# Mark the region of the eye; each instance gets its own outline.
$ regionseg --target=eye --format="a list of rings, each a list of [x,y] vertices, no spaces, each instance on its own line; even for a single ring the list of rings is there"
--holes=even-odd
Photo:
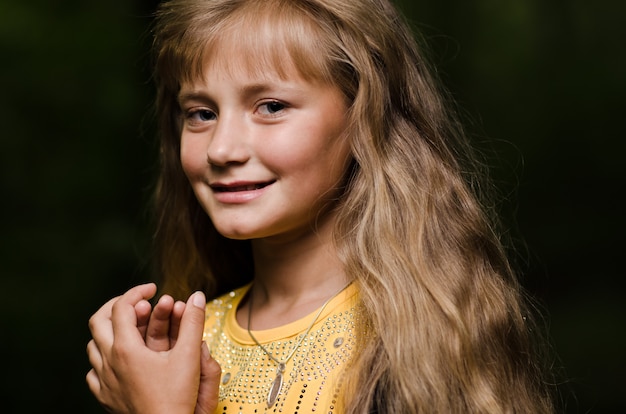
[[[212,111],[208,109],[204,108],[200,108],[198,109],[194,109],[187,111],[185,116],[188,121],[192,124],[199,123],[214,121],[216,118],[216,114]]]
[[[188,127],[199,127],[204,125],[208,122],[214,122],[217,118],[217,114],[211,110],[207,108],[202,108],[196,107],[194,108],[190,108],[184,111],[183,114],[184,120]]]
[[[258,106],[258,112],[262,115],[267,115],[272,116],[282,111],[286,108],[286,105],[278,101],[269,101]]]

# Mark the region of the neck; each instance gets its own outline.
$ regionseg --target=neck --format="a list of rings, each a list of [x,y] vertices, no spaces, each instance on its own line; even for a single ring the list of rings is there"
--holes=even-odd
[[[296,240],[282,241],[264,239],[253,241],[253,250],[255,265],[255,277],[253,287],[250,292],[253,298],[253,330],[266,329],[283,325],[305,316],[317,309],[330,297],[346,285],[348,281],[329,234],[321,229]],[[242,327],[247,325],[248,301],[240,307],[237,318]]]

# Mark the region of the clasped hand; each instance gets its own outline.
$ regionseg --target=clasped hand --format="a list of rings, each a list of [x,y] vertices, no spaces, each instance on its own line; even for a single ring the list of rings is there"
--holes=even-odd
[[[110,412],[118,414],[191,414],[208,414],[213,412],[217,404],[221,369],[217,362],[211,358],[209,350],[202,337],[205,314],[205,295],[199,291],[192,294],[186,302],[174,301],[172,297],[163,295],[153,308],[148,300],[156,294],[156,284],[151,283],[133,287],[123,295],[112,299],[100,308],[88,321],[92,337],[87,346],[87,354],[92,368],[86,376],[88,386],[99,402]]]

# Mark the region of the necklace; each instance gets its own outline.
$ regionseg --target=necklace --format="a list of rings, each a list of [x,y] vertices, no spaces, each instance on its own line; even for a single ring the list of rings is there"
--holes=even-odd
[[[252,295],[250,295],[249,303],[248,316],[247,331],[252,340],[266,353],[269,358],[277,364],[276,376],[273,381],[266,400],[267,408],[270,408],[274,405],[283,385],[283,378],[287,363],[295,353],[305,338],[307,337],[315,323],[329,302],[350,285],[350,282],[326,300],[320,308],[311,322],[304,334],[303,333],[294,347],[283,361],[279,360],[270,353],[255,337],[250,330],[252,310]]]

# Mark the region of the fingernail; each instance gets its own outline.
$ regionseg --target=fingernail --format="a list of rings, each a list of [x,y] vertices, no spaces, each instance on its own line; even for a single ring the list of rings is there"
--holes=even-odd
[[[193,295],[192,301],[193,305],[204,310],[206,304],[206,300],[204,294],[200,291],[196,291]]]
[[[207,359],[207,360],[211,357],[210,350],[206,341],[203,341],[202,343],[201,350],[203,358]]]

